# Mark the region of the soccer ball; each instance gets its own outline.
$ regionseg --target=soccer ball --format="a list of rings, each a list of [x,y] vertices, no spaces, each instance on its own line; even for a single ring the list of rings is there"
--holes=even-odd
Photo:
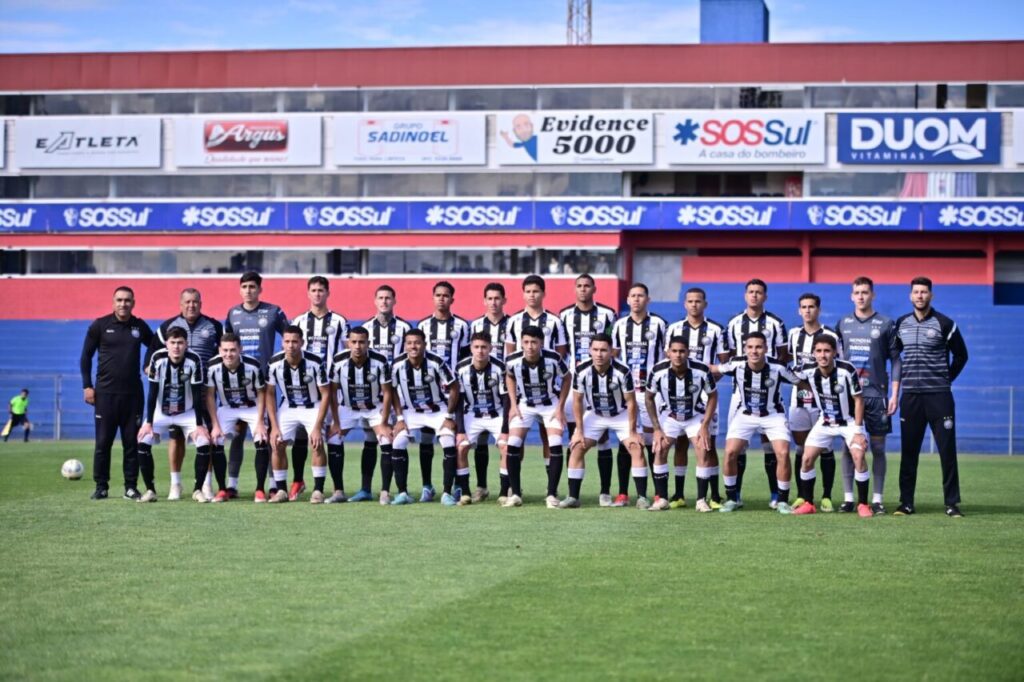
[[[76,459],[69,459],[62,464],[61,474],[66,479],[73,480],[77,480],[81,479],[84,473],[84,466],[82,462]]]

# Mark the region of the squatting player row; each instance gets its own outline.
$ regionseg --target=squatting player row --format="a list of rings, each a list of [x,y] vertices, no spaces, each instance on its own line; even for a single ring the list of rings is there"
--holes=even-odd
[[[125,498],[156,502],[152,445],[158,434],[170,434],[171,499],[180,499],[184,438],[196,443],[194,500],[223,502],[236,497],[245,431],[255,441],[256,502],[297,500],[305,490],[304,470],[312,448],[313,504],[369,500],[380,445],[381,504],[408,505],[409,445],[418,438],[423,503],[435,500],[432,472],[435,437],[443,449],[442,505],[463,506],[487,499],[488,440],[493,439],[501,453],[499,502],[508,508],[522,505],[521,471],[525,438],[536,423],[542,440],[548,480],[545,504],[551,508],[578,508],[587,452],[597,446],[601,506],[627,506],[629,477],[636,483],[636,507],[658,511],[683,506],[689,444],[696,450],[697,510],[730,512],[743,507],[742,484],[748,445],[761,436],[772,508],[786,515],[833,511],[834,442],[842,440],[844,500],[838,510],[868,516],[884,514],[885,442],[896,409],[902,409],[903,460],[898,514],[913,514],[916,465],[926,425],[931,427],[940,450],[947,515],[960,516],[951,383],[967,363],[966,345],[954,322],[931,308],[932,282],[923,276],[911,282],[912,311],[894,322],[873,310],[874,283],[864,276],[852,282],[853,311],[832,330],[819,323],[820,297],[810,292],[798,297],[801,325],[788,332],[781,318],[765,310],[768,284],[754,278],[745,285],[745,309],[723,326],[706,317],[707,294],[697,287],[685,292],[686,317],[672,324],[649,312],[649,290],[640,282],[629,287],[626,316],[594,301],[595,281],[586,274],[575,279],[576,303],[555,314],[544,309],[545,280],[534,274],[522,280],[523,311],[506,316],[504,286],[490,283],[483,291],[484,314],[470,323],[451,312],[456,287],[443,280],[433,287],[434,313],[413,326],[395,315],[395,290],[384,284],[375,293],[376,315],[359,327],[328,308],[329,281],[318,275],[307,282],[310,309],[290,322],[278,306],[260,300],[262,278],[248,272],[240,279],[242,303],[228,311],[224,325],[201,313],[200,292],[187,288],[180,296],[181,314],[162,323],[156,334],[131,313],[135,296],[128,286],[114,291],[114,314],[95,320],[87,335],[81,362],[86,401],[97,406],[94,499],[108,496],[110,447],[119,428],[124,446]],[[345,437],[356,428],[364,432],[359,491],[348,499],[343,486]],[[719,435],[717,379],[733,378],[724,461],[720,470],[715,438]],[[135,432],[143,394],[138,369],[143,344],[149,388],[142,427]],[[796,441],[797,497],[790,505],[790,440]],[[618,496],[611,497],[613,461],[609,434],[618,439]],[[566,436],[568,440],[568,497],[558,499]],[[815,460],[822,459],[823,498],[814,505]],[[470,495],[469,449],[474,449],[477,485]],[[101,353],[95,390],[91,379],[92,355]],[[783,383],[792,384],[788,416],[781,396]],[[869,505],[868,448],[876,487]],[[675,492],[668,493],[669,453],[673,456]],[[648,462],[652,464],[654,498],[648,499]],[[290,491],[287,484],[289,444],[294,473]],[[330,471],[333,493],[323,490]],[[719,493],[721,471],[727,500]],[[141,469],[144,493],[136,484]]]

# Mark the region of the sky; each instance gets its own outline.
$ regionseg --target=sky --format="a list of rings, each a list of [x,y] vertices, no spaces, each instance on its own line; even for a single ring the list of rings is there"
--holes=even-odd
[[[396,47],[404,46],[565,44],[566,40],[566,0],[477,1],[465,0],[175,0],[0,0],[0,53],[293,48]],[[1024,39],[1024,0],[769,0],[771,42],[824,42]],[[699,39],[699,0],[593,0],[593,42],[602,44],[643,43],[696,43]]]

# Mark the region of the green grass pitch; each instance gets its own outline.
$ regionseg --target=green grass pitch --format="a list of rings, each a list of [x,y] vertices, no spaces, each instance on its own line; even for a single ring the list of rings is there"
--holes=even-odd
[[[1024,678],[1024,460],[1010,457],[960,457],[966,519],[947,519],[942,512],[938,461],[923,457],[916,517],[861,519],[853,515],[780,516],[766,510],[767,488],[757,456],[748,470],[744,511],[730,515],[598,508],[595,461],[584,484],[584,510],[554,511],[543,508],[543,466],[532,448],[524,466],[527,507],[502,510],[493,503],[451,510],[436,504],[384,509],[375,503],[312,507],[307,502],[255,507],[249,500],[202,506],[189,500],[143,505],[116,499],[90,503],[91,443],[0,444],[0,679],[175,679],[722,679],[1007,680]],[[71,456],[86,462],[86,479],[76,483],[60,479],[60,463]],[[358,449],[349,447],[346,477],[351,492],[358,477]],[[886,500],[891,511],[896,502],[898,460],[892,458]],[[157,447],[158,492],[167,493],[166,455]],[[242,489],[252,490],[252,445],[247,447]],[[411,479],[418,483],[418,460],[413,452]],[[497,489],[497,464],[492,461],[492,491]]]

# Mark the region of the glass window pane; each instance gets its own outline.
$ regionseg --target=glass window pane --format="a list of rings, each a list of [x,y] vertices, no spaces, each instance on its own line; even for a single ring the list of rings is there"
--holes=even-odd
[[[538,90],[541,109],[622,109],[624,101],[624,88],[581,88],[542,88]]]
[[[1024,84],[1000,84],[991,86],[994,91],[994,105],[997,107],[1024,107]]]
[[[38,176],[33,179],[34,185],[34,197],[39,199],[60,198],[107,198],[109,194],[109,176],[77,175],[79,176]]]
[[[308,275],[321,274],[327,271],[328,252],[322,250],[314,251],[270,250],[263,252],[263,267],[261,272],[272,274],[295,274]]]
[[[924,109],[932,109],[937,107],[937,85],[920,85],[916,86],[917,91],[916,94],[917,108]]]
[[[440,173],[424,174],[370,174],[365,176],[366,188],[366,196],[377,196],[405,197],[422,196],[446,196],[445,175]]]
[[[533,175],[528,173],[460,173],[453,174],[454,196],[522,196],[527,197],[533,195]]]
[[[858,197],[894,197],[898,195],[902,185],[903,173],[806,173],[808,196]]]
[[[371,111],[439,111],[448,110],[448,91],[443,89],[419,90],[403,89],[405,90],[372,90],[362,91],[366,102],[366,110]]]
[[[194,112],[195,102],[195,95],[191,93],[125,93],[117,96],[119,100],[119,107],[120,113],[127,114],[188,114]]]
[[[354,90],[332,91],[317,90],[311,91],[288,92],[284,93],[284,111],[294,112],[341,111],[360,111],[358,92]]]
[[[304,174],[290,175],[281,175],[285,196],[318,197],[357,197],[359,193],[359,175]]]
[[[202,175],[120,176],[118,180],[118,196],[135,198],[184,197],[271,197],[272,175]]]
[[[337,267],[335,271],[338,274],[360,274],[362,271],[362,251],[358,250],[342,250],[338,252]]]
[[[1000,197],[1014,197],[1018,198],[1024,195],[1024,173],[1016,172],[1018,173],[993,173],[989,174],[989,180],[993,190],[993,196]]]
[[[715,87],[717,108],[725,109],[744,108],[803,108],[804,93],[802,88],[788,89],[764,89],[757,87]]]
[[[197,94],[198,102],[198,111],[204,113],[239,113],[262,112],[277,112],[277,94],[273,92],[215,92]]]
[[[622,196],[621,174],[617,173],[538,173],[536,177],[537,196]]]
[[[27,265],[26,270],[27,274],[58,274],[62,273],[75,274],[92,274],[96,272],[93,262],[93,253],[88,251],[28,251],[27,256]]]
[[[112,99],[110,95],[51,94],[34,96],[34,115],[93,115],[110,114]]]
[[[544,274],[581,274],[585,273],[598,274],[609,274],[617,272],[617,253],[612,250],[589,250],[585,249],[573,250],[566,249],[562,250],[545,249],[541,255],[545,266]]]
[[[460,89],[454,91],[455,99],[455,109],[460,110],[533,110],[536,106],[534,90],[525,88],[517,89],[494,88],[492,89]]]
[[[630,105],[632,109],[710,109],[715,107],[715,89],[711,87],[689,87],[685,88],[663,87],[654,87],[650,88],[629,88],[630,98]]]
[[[4,95],[0,97],[0,115],[26,116],[30,114],[30,110],[32,97],[27,95]]]
[[[811,98],[811,107],[816,108],[914,108],[917,100],[917,92],[915,86],[821,86],[807,88]]]
[[[31,185],[36,178],[28,176],[14,177],[16,176],[8,176],[6,177],[0,177],[0,197],[7,199],[25,199],[30,198]]]

